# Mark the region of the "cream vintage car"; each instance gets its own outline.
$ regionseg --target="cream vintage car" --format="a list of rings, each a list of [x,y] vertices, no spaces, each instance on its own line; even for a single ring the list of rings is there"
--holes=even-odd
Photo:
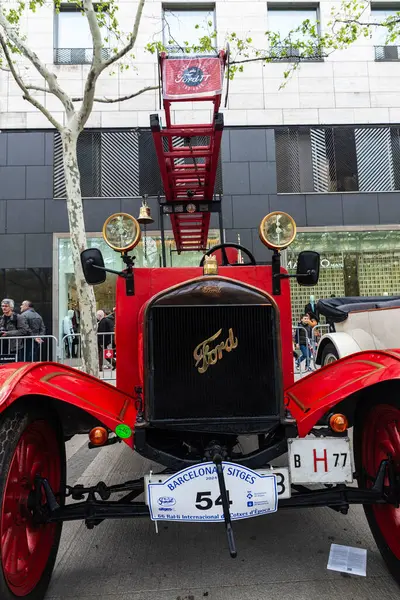
[[[315,364],[323,366],[351,354],[365,350],[400,348],[400,296],[378,296],[376,297],[356,297],[332,298],[325,300],[319,300],[316,307],[319,315],[324,316],[330,327],[331,331],[320,338]]]

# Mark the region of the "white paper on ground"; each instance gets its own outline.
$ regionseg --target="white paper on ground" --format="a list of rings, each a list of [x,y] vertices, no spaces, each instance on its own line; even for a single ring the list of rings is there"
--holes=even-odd
[[[366,576],[367,553],[367,549],[358,548],[335,544],[331,544],[331,546],[327,569],[346,573],[354,575]]]

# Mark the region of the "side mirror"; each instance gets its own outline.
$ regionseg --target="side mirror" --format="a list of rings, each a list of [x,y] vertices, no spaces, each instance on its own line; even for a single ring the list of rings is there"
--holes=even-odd
[[[104,262],[101,251],[96,248],[90,248],[81,252],[81,262],[86,282],[89,284],[94,285],[105,282],[106,278],[106,274]]]
[[[312,251],[303,251],[298,254],[296,277],[298,284],[304,286],[313,286],[317,284],[319,279],[320,259],[319,253]]]

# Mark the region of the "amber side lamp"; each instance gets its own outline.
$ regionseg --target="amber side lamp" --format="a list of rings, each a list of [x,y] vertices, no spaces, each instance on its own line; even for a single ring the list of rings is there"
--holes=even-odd
[[[92,429],[89,434],[89,439],[92,445],[95,446],[102,446],[106,444],[108,440],[108,432],[106,428],[100,426]]]

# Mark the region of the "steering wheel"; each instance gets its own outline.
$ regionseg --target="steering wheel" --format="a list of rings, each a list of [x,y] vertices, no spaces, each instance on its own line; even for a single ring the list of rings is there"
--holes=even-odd
[[[221,249],[222,257],[222,266],[247,266],[240,263],[230,263],[225,249],[228,248],[234,248],[242,251],[247,255],[250,260],[250,264],[256,265],[256,261],[252,253],[247,249],[239,244],[235,243],[222,243],[212,247],[205,253],[200,262],[200,267],[203,267],[206,255],[209,256],[217,250]]]

